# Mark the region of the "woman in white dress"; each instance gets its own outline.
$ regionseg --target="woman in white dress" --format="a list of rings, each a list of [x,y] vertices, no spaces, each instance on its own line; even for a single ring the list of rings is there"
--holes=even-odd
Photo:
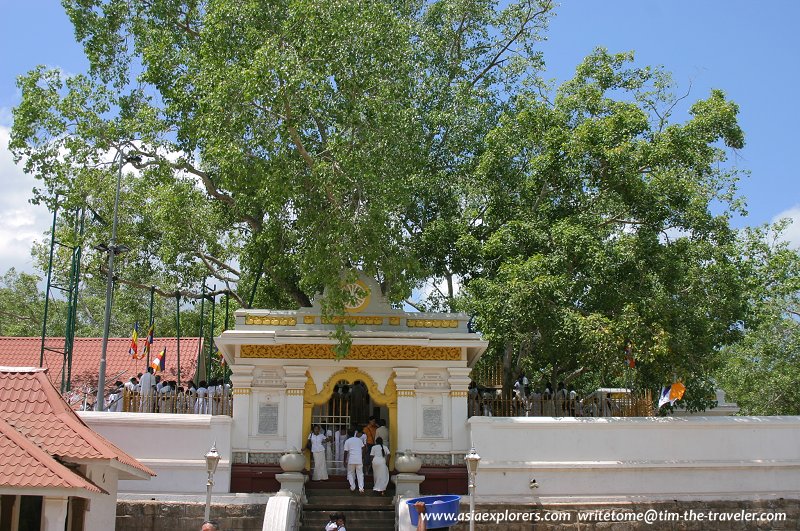
[[[308,438],[311,444],[311,450],[314,462],[312,481],[328,480],[327,465],[325,457],[325,448],[324,443],[328,440],[325,434],[321,430],[319,425],[315,425],[312,432]]]
[[[389,474],[387,465],[390,453],[388,448],[383,443],[383,439],[378,437],[370,452],[372,459],[372,465],[374,481],[374,485],[373,490],[377,492],[381,495],[384,495],[389,481]]]

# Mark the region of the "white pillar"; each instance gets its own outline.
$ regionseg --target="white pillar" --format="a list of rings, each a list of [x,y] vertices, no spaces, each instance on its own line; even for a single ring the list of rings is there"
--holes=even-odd
[[[106,463],[95,463],[81,468],[86,477],[96,485],[106,491],[108,494],[92,494],[89,500],[89,510],[84,513],[84,526],[86,530],[101,529],[114,529],[116,521],[116,508],[118,489],[118,472]]]
[[[416,422],[416,392],[415,388],[417,380],[417,368],[394,368],[395,378],[395,382],[397,389],[397,418],[398,448],[392,451],[396,457],[399,452],[404,452],[407,450],[414,450],[414,441]]]
[[[470,443],[467,423],[468,413],[468,387],[471,380],[469,376],[471,369],[460,367],[458,368],[448,368],[449,375],[448,382],[450,386],[450,391],[449,396],[451,404],[451,423],[452,445],[453,451],[459,452],[463,450],[466,453],[470,447]]]
[[[252,386],[254,366],[250,365],[235,365],[231,367],[234,372],[230,375],[232,387],[233,397],[233,422],[231,448],[237,450],[243,450],[248,448],[249,440],[249,432],[251,409]]]
[[[286,384],[286,413],[285,420],[287,449],[295,448],[301,451],[304,443],[303,436],[303,413],[304,391],[307,378],[306,373],[309,367],[305,366],[284,366],[285,373],[284,380]]]
[[[40,531],[64,531],[68,510],[68,496],[56,497],[45,496],[43,499],[41,524]]]

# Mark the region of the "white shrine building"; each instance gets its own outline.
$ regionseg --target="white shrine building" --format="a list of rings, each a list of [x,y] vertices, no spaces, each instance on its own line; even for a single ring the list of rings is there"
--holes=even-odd
[[[231,491],[250,490],[236,471],[247,465],[274,465],[287,449],[302,449],[313,424],[320,424],[335,432],[339,427],[364,426],[370,414],[385,420],[391,436],[388,442],[393,459],[397,452],[410,450],[441,469],[451,467],[463,484],[466,480],[463,457],[469,450],[467,399],[470,370],[488,345],[478,334],[468,330],[469,315],[448,313],[411,313],[392,308],[385,299],[377,282],[362,275],[351,291],[356,297],[344,316],[326,320],[317,301],[314,306],[293,311],[237,310],[235,329],[223,332],[216,342],[232,371],[234,417],[231,438],[232,464]],[[343,322],[352,337],[352,344],[346,358],[337,361],[331,333]]]

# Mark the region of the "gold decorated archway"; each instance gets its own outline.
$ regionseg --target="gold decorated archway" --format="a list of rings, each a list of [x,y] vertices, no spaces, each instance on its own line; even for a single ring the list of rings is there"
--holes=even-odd
[[[310,372],[306,372],[307,379],[304,390],[303,419],[303,430],[304,438],[311,430],[312,415],[314,406],[322,405],[329,401],[333,394],[336,384],[343,380],[352,385],[359,379],[366,385],[371,399],[376,404],[387,407],[389,416],[390,448],[391,452],[389,466],[389,470],[393,468],[397,445],[397,393],[394,379],[395,375],[391,374],[382,393],[378,390],[378,386],[372,376],[355,367],[346,367],[332,375],[325,383],[319,393]],[[306,468],[310,470],[310,455],[306,455]]]

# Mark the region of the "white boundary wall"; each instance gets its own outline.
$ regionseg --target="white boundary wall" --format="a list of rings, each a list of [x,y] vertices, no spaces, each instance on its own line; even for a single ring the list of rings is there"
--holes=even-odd
[[[800,499],[800,417],[781,417],[597,418],[511,418],[471,417],[468,422],[472,442],[481,457],[476,484],[476,499],[484,503],[576,503],[672,500],[747,500],[777,498]],[[529,487],[534,478],[539,488]]]
[[[91,412],[77,412],[81,419],[91,428],[127,453],[155,471],[158,475],[149,481],[119,480],[118,492],[175,493],[192,493],[205,494],[207,477],[205,455],[214,443],[221,457],[215,474],[213,493],[227,493],[230,489],[231,463],[231,431],[232,419],[224,415],[215,415]]]

